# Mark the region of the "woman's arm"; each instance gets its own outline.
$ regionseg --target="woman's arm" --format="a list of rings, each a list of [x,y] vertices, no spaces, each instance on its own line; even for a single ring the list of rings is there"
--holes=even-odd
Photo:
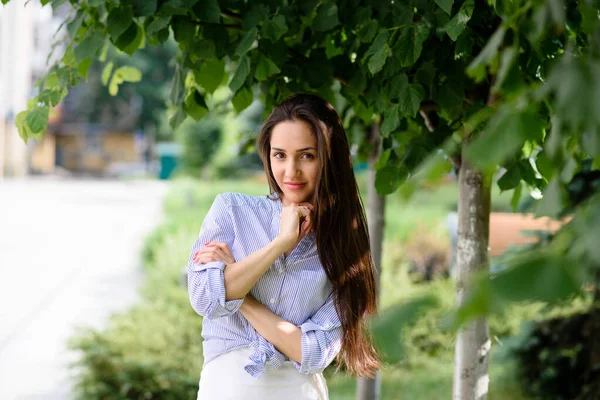
[[[260,278],[289,246],[289,241],[284,240],[277,236],[272,242],[248,256],[242,260],[226,266],[223,270],[226,294],[226,300],[239,299],[243,298],[247,294]]]
[[[271,242],[266,246],[243,259],[238,262],[227,265],[223,270],[226,295],[226,300],[239,299],[243,298],[247,294],[260,278],[270,267],[280,255],[293,248],[312,228],[311,210],[314,208],[310,203],[300,203],[284,207],[281,216],[279,235]],[[301,223],[303,229],[301,233]]]
[[[256,331],[275,347],[279,351],[293,360],[299,363],[302,361],[302,332],[300,328],[289,322],[281,318],[251,296],[247,295],[244,301],[238,311],[246,318]]]
[[[333,292],[316,313],[299,326],[293,324],[279,317],[248,294],[238,311],[245,317],[258,333],[274,346],[276,350],[289,357],[298,371],[303,374],[313,374],[322,372],[333,360],[341,350],[343,331],[334,303]]]

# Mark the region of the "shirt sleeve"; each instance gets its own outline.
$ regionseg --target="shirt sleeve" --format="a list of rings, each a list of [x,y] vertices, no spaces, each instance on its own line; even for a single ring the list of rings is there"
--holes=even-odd
[[[302,351],[302,358],[301,363],[291,360],[293,364],[300,373],[307,374],[313,374],[322,372],[333,360],[339,352],[341,347],[343,332],[340,320],[335,306],[333,293],[331,293],[327,299],[324,305],[319,308],[316,313],[312,316],[300,326],[302,333],[301,343]]]
[[[196,252],[205,246],[205,242],[214,241],[227,242],[232,249],[234,238],[234,230],[232,216],[230,212],[230,203],[224,194],[218,194],[215,199],[202,224],[199,235],[192,248],[188,262],[188,292],[191,305],[198,314],[209,319],[216,319],[230,315],[238,311],[244,299],[235,299],[226,301],[226,295],[223,271],[226,265],[222,262],[216,261],[203,264],[196,263],[193,259]]]

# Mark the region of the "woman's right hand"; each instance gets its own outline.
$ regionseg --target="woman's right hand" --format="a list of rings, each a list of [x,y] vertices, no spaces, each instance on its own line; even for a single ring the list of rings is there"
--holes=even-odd
[[[313,228],[312,225],[313,220],[312,215],[315,207],[309,203],[292,203],[289,205],[283,207],[281,214],[280,225],[280,229],[278,237],[288,245],[286,252],[292,249],[301,241],[303,237],[310,233]]]

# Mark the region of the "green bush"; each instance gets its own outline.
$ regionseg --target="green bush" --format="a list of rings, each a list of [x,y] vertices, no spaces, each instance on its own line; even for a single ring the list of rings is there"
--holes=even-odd
[[[554,312],[552,316],[536,322],[530,322],[513,345],[513,352],[518,362],[518,376],[523,387],[532,395],[542,399],[565,400],[594,400],[600,398],[600,365],[597,361],[600,357],[600,313],[581,300]],[[577,312],[577,308],[584,308]]]
[[[188,119],[178,128],[177,135],[178,141],[182,144],[183,150],[181,157],[182,166],[184,172],[192,176],[199,177],[202,171],[202,168],[210,163],[214,154],[221,144],[223,133],[223,127],[221,122],[215,117],[206,117],[198,122]]]
[[[80,350],[83,356],[75,365],[78,375],[74,390],[78,399],[146,399],[175,400],[195,398],[202,364],[201,321],[190,309],[186,293],[179,289],[178,295],[168,296],[168,302],[160,299],[135,307],[123,314],[113,316],[107,329],[103,331],[88,329],[80,330],[70,341],[69,346],[73,349]]]

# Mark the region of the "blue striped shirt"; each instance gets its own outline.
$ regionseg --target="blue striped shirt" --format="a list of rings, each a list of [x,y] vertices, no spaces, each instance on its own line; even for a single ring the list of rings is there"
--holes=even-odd
[[[223,271],[225,264],[221,262],[195,263],[193,257],[196,251],[204,247],[206,242],[219,241],[228,243],[235,261],[241,260],[270,243],[279,233],[282,204],[279,199],[272,200],[265,196],[250,196],[239,193],[222,193],[216,197],[202,224],[199,236],[193,246],[188,263],[188,289],[191,305],[198,314],[204,317],[202,326],[204,365],[224,353],[246,347],[255,349],[244,366],[245,370],[257,380],[262,374],[268,362],[277,369],[286,361],[290,360],[300,373],[311,374],[322,372],[333,360],[340,350],[342,338],[341,322],[335,308],[331,285],[319,260],[314,232],[304,237],[287,258],[282,254],[249,291],[251,295],[277,315],[299,327],[302,333],[302,359],[300,363],[289,359],[258,333],[238,310],[244,299],[226,300]]]

